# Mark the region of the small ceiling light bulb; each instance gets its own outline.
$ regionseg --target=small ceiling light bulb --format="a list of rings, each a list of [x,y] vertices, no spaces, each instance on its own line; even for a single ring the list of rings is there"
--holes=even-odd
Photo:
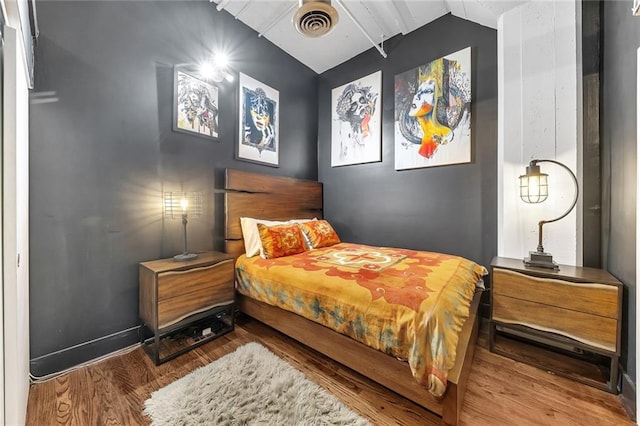
[[[211,77],[214,73],[215,71],[215,67],[209,62],[205,62],[200,65],[200,71],[199,69],[200,74],[203,78],[207,78]]]
[[[225,53],[221,52],[217,53],[214,58],[215,67],[219,69],[226,69],[229,63],[229,61],[228,57]]]

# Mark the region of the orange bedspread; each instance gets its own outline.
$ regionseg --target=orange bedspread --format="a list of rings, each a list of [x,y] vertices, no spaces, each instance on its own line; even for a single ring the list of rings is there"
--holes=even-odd
[[[236,265],[239,292],[260,301],[285,309],[322,324],[378,350],[408,361],[414,377],[436,397],[442,396],[446,388],[448,372],[454,365],[459,334],[469,313],[469,308],[477,283],[487,272],[485,268],[464,258],[438,253],[341,243],[330,247],[312,250],[296,255],[272,259],[241,256]]]

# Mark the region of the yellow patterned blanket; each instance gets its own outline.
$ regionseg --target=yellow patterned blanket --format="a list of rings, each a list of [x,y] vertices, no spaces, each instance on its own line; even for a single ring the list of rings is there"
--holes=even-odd
[[[487,273],[485,268],[464,258],[438,253],[341,243],[330,247],[308,251],[296,255],[271,259],[241,256],[236,265],[239,292],[254,299],[291,311],[393,356],[408,361],[414,377],[436,397],[442,396],[446,388],[448,372],[454,365],[459,334],[468,315],[470,305],[478,280]]]

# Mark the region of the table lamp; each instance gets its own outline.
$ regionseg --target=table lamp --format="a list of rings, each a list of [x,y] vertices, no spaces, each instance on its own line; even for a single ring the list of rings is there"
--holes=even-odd
[[[529,252],[529,257],[523,259],[525,266],[532,267],[539,267],[559,270],[558,264],[554,261],[551,254],[545,252],[542,242],[543,236],[543,224],[555,222],[567,216],[573,209],[576,205],[579,193],[579,188],[577,179],[574,173],[565,165],[555,160],[537,159],[533,159],[526,168],[526,173],[520,176],[520,196],[522,200],[528,203],[540,203],[545,201],[548,196],[548,191],[547,174],[541,172],[538,163],[553,163],[565,169],[571,176],[575,185],[575,196],[569,208],[563,214],[556,218],[549,220],[542,220],[538,222],[539,232],[537,250]]]
[[[164,214],[166,218],[177,219],[181,217],[183,226],[183,253],[174,256],[174,260],[179,261],[185,261],[195,259],[198,255],[194,253],[189,253],[187,247],[187,225],[189,217],[196,218],[201,216],[203,208],[202,193],[198,192],[166,192],[164,195]]]

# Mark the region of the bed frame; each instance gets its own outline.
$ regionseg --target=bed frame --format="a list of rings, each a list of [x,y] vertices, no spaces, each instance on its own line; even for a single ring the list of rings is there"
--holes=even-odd
[[[442,398],[436,399],[413,378],[408,364],[298,315],[236,293],[237,303],[241,311],[365,376],[440,416],[444,425],[455,425],[459,423],[461,409],[477,338],[479,322],[477,316],[480,294],[477,290],[472,301],[469,318],[464,325],[458,342],[456,362],[448,377],[447,390]],[[277,177],[227,169],[225,183],[225,251],[235,256],[245,253],[240,224],[240,217],[245,216],[273,220],[287,220],[293,218],[322,218],[322,183],[283,177]],[[370,362],[362,362],[363,358]]]

